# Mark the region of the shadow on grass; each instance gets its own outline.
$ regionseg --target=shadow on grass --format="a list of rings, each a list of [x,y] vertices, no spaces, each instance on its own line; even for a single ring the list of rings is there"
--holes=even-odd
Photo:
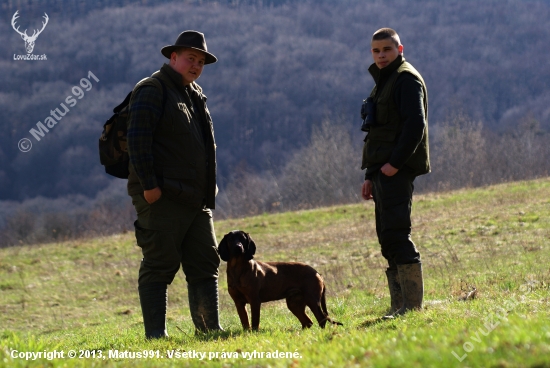
[[[389,320],[385,320],[380,317],[376,317],[378,318],[374,318],[368,319],[358,325],[359,328],[366,328],[374,326],[385,322],[386,324],[388,321]]]
[[[200,341],[226,340],[233,337],[241,335],[245,332],[241,331],[234,331],[230,330],[220,331],[213,331],[203,332],[195,329],[194,336],[190,336],[189,334],[185,333],[186,336],[194,339]]]

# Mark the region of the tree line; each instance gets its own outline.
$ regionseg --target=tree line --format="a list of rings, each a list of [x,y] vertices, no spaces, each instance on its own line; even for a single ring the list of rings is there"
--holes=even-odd
[[[334,118],[313,129],[308,145],[295,152],[280,170],[274,171],[253,172],[246,166],[235,167],[227,185],[218,195],[214,214],[216,219],[231,218],[274,212],[281,212],[341,204],[362,202],[360,191],[364,173],[359,169],[361,148],[343,121]],[[468,188],[512,181],[550,176],[550,156],[549,133],[541,130],[539,122],[531,118],[524,118],[515,129],[505,134],[496,134],[486,129],[481,122],[473,120],[461,111],[433,128],[430,132],[432,173],[416,178],[415,193],[439,192],[460,188]],[[0,231],[0,247],[21,244],[38,243],[132,231],[135,212],[125,192],[125,182],[121,180],[112,183],[94,198],[77,195],[66,196],[60,199],[34,198],[21,203],[5,202],[10,208],[3,206],[3,210],[10,213]]]

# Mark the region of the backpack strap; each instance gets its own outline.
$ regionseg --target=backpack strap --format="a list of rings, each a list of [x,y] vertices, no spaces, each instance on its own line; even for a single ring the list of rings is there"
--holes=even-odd
[[[113,109],[113,113],[117,114],[121,112],[124,108],[128,106],[132,95],[133,91],[130,91],[126,97],[123,102],[122,102],[117,106]],[[163,93],[162,112],[160,118],[162,118],[164,113],[166,102],[167,104],[167,92],[165,84],[164,84],[160,78],[156,77],[151,77],[157,80],[160,84],[162,88]]]
[[[130,91],[122,103],[121,103],[113,109],[113,113],[117,114],[128,105],[133,91]]]
[[[167,102],[168,97],[167,94],[167,90],[165,85],[160,78],[156,77],[151,77],[153,78],[157,80],[158,80],[161,85],[163,93],[162,111],[160,116],[159,121],[161,120],[164,114],[165,108],[165,106]]]

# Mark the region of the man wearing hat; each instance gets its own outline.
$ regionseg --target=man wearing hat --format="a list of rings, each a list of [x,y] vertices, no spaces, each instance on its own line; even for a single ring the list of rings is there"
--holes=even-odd
[[[134,223],[137,243],[142,249],[143,257],[139,271],[138,288],[144,323],[146,338],[158,338],[168,336],[166,330],[167,287],[173,280],[181,264],[187,283],[191,317],[196,329],[201,331],[220,330],[218,310],[218,270],[220,262],[218,254],[211,209],[215,209],[215,197],[217,193],[215,145],[212,122],[201,87],[195,82],[200,76],[205,65],[217,62],[217,58],[207,51],[204,34],[194,31],[181,32],[174,45],[162,47],[161,52],[170,61],[150,77],[142,80],[135,86],[130,101],[128,123],[127,140],[130,163],[127,189],[137,213],[137,219]]]

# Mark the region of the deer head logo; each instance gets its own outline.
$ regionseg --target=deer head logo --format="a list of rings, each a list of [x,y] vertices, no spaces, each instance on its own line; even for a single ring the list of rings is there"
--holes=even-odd
[[[32,53],[35,45],[35,42],[37,38],[47,25],[49,19],[46,13],[43,17],[46,21],[41,23],[43,24],[42,29],[38,30],[34,30],[33,34],[30,36],[27,35],[26,30],[23,32],[19,32],[19,25],[16,29],[16,19],[19,18],[18,11],[16,11],[12,18],[11,24],[14,30],[19,34],[20,34],[25,43],[26,52],[30,54]]]

